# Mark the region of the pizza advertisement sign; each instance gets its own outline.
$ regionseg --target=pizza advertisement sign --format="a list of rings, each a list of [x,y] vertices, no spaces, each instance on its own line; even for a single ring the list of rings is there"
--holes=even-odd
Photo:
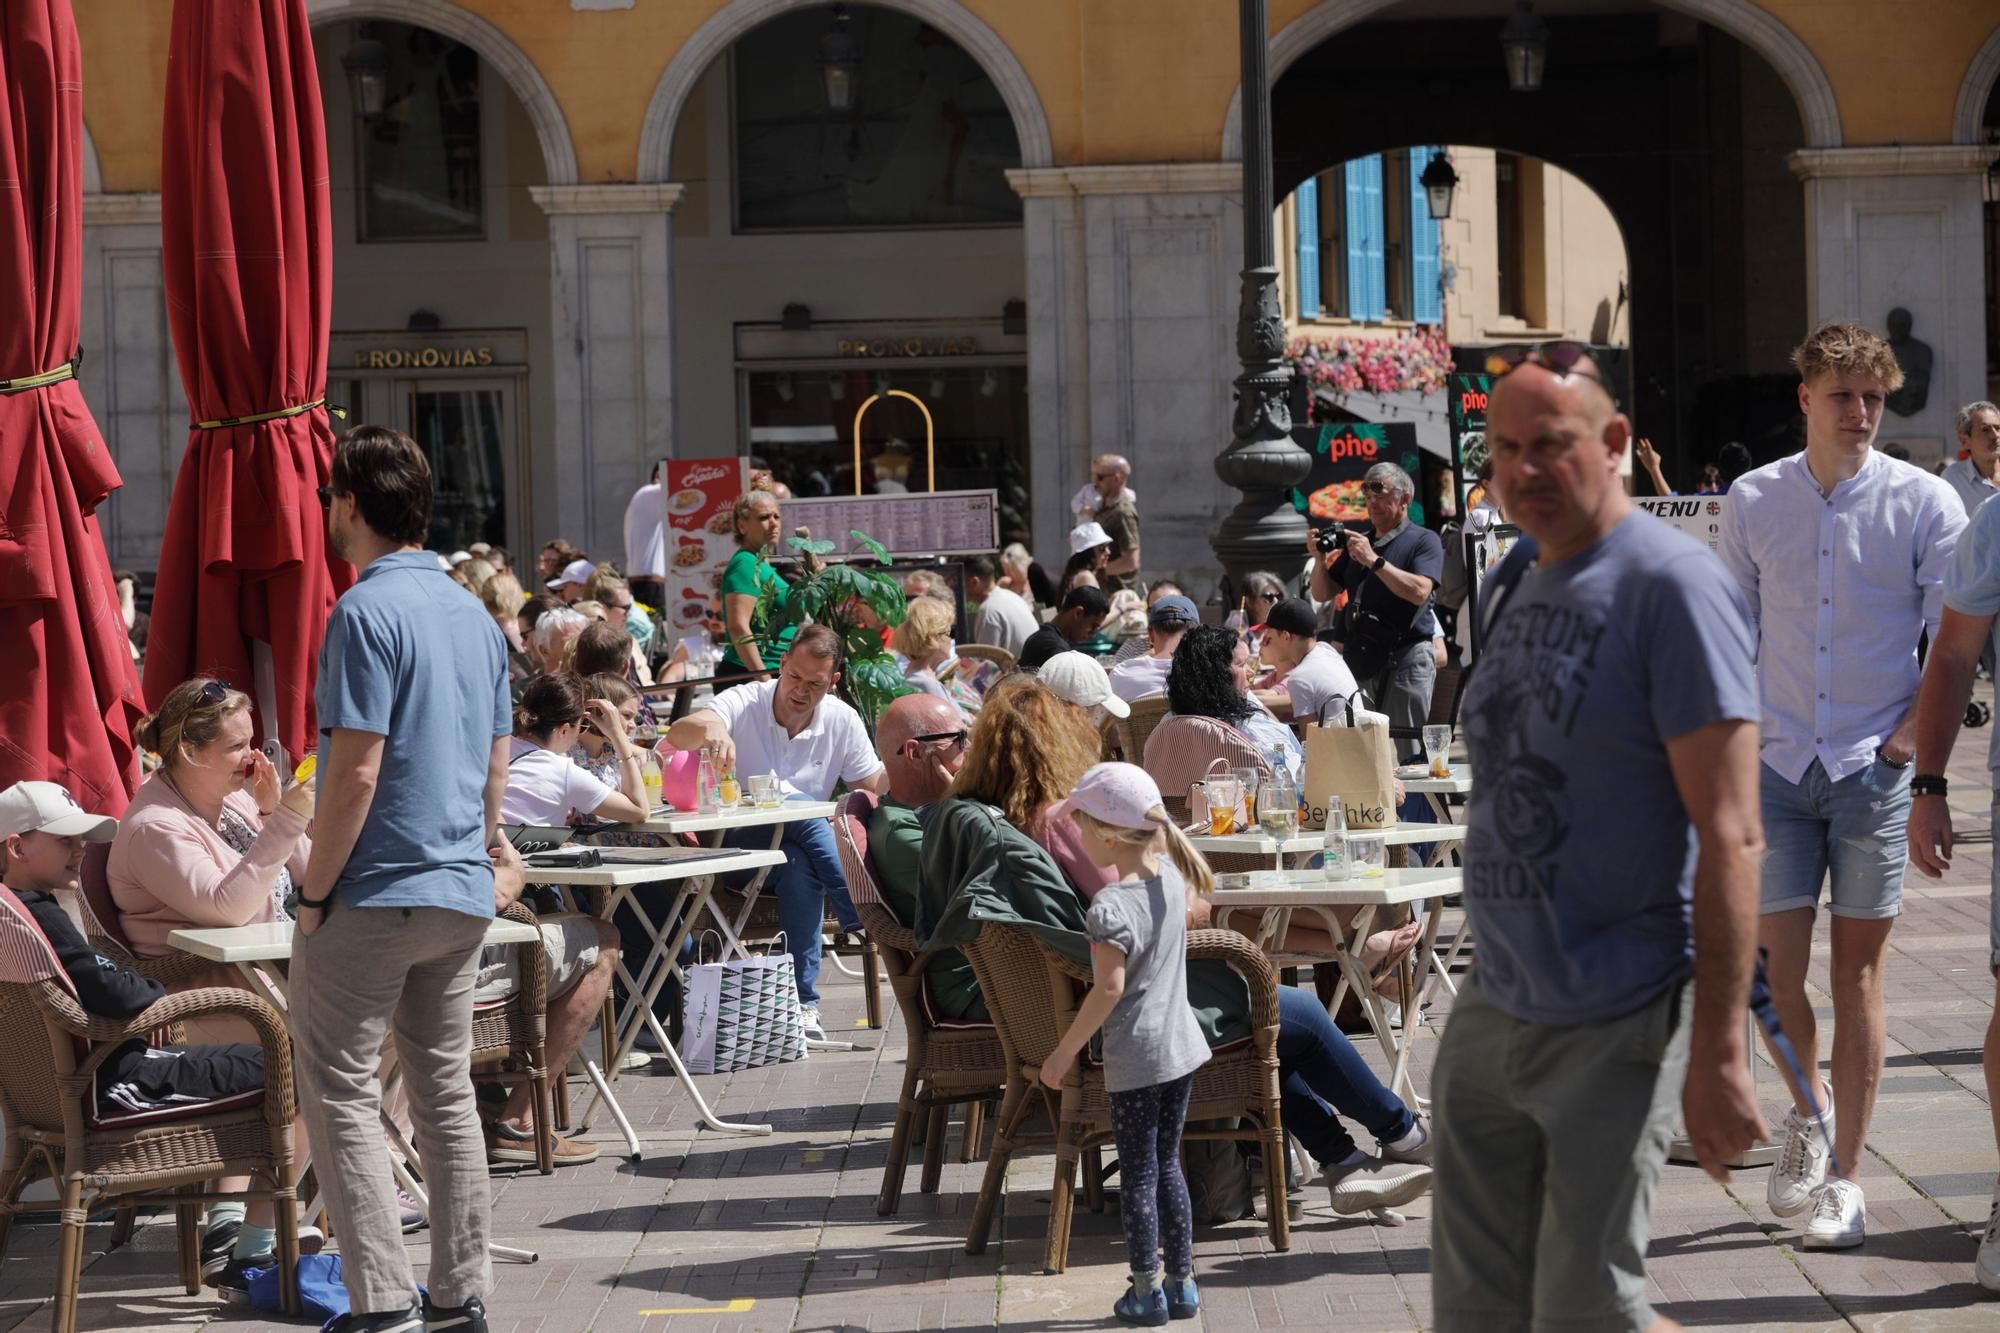
[[[663,617],[678,639],[705,632],[721,634],[716,612],[722,569],[737,548],[731,522],[734,503],[749,487],[748,459],[733,458],[665,460],[662,468],[666,586]]]
[[[1447,414],[1453,471],[1457,487],[1458,511],[1461,515],[1469,513],[1482,497],[1471,493],[1478,488],[1477,475],[1487,456],[1486,417],[1492,377],[1483,373],[1453,372],[1447,376],[1448,410]]]
[[[1338,522],[1365,524],[1368,518],[1361,486],[1368,470],[1380,462],[1394,462],[1416,479],[1422,475],[1415,423],[1393,422],[1389,423],[1336,423],[1296,429],[1292,438],[1313,456],[1313,466],[1304,484],[1291,492],[1293,505],[1315,528]],[[1421,498],[1410,505],[1409,520],[1420,527],[1426,520]]]

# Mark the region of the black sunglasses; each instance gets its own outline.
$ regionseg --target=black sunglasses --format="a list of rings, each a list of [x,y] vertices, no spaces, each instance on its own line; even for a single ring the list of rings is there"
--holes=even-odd
[[[1377,481],[1369,481],[1362,484],[1363,494],[1372,495],[1388,494],[1391,488],[1387,484]]]
[[[329,485],[317,487],[317,494],[323,506],[330,508],[334,499],[350,495],[349,491]]]
[[[969,737],[969,732],[964,729],[954,731],[916,735],[910,739],[920,743],[948,742],[952,748],[965,744]]]
[[[1558,377],[1574,375],[1595,382],[1616,404],[1617,396],[1611,386],[1593,366],[1585,364],[1591,355],[1589,345],[1573,340],[1561,340],[1533,345],[1520,345],[1495,349],[1489,352],[1485,361],[1485,371],[1497,381],[1527,364],[1537,365]]]
[[[225,702],[229,695],[228,687],[219,681],[211,680],[204,683],[200,692],[203,699],[208,702],[217,704]]]

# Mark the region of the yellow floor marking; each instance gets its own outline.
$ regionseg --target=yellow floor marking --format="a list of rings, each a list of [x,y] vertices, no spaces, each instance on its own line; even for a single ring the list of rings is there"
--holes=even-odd
[[[754,1298],[736,1298],[729,1301],[726,1306],[718,1306],[654,1309],[643,1309],[637,1313],[643,1316],[707,1315],[716,1314],[742,1314],[752,1310],[756,1302]]]

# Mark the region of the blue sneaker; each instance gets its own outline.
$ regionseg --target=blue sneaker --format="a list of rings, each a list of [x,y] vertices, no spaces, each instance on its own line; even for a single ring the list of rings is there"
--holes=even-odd
[[[1169,1321],[1169,1309],[1165,1291],[1158,1288],[1142,1296],[1134,1287],[1128,1286],[1128,1291],[1114,1303],[1114,1314],[1123,1323],[1146,1326],[1163,1326]]]
[[[1176,1278],[1169,1275],[1165,1280],[1163,1288],[1171,1320],[1183,1320],[1195,1318],[1200,1306],[1200,1297],[1197,1284],[1191,1276]]]

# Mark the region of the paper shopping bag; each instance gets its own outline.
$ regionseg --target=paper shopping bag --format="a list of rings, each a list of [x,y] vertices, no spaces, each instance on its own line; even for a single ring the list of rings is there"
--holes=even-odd
[[[1375,829],[1395,822],[1394,753],[1386,715],[1357,710],[1351,714],[1352,725],[1334,725],[1321,722],[1308,723],[1304,730],[1304,828],[1324,829],[1329,808],[1336,800],[1345,811],[1346,826],[1351,829]]]
[[[699,964],[689,968],[682,1054],[689,1071],[696,1073],[725,1073],[804,1058],[805,1040],[792,960],[787,954]]]

